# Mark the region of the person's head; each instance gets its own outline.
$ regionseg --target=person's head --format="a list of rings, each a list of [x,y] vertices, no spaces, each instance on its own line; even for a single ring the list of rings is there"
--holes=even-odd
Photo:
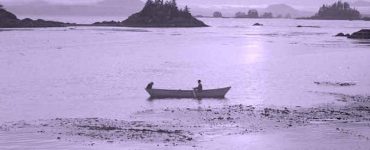
[[[201,83],[201,80],[198,80],[198,83]]]

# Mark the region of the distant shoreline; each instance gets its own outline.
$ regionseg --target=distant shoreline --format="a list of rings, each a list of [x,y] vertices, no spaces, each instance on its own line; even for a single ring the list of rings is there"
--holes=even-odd
[[[301,20],[336,20],[341,21],[339,20],[347,21],[345,20],[350,21],[370,21],[370,20],[364,19],[334,19],[336,18],[330,19],[326,19],[314,18],[306,17],[308,18],[304,17],[302,18],[296,18],[294,19]]]

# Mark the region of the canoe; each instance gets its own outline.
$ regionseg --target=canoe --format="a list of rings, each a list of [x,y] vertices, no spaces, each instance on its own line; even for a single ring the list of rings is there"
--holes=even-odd
[[[146,89],[146,90],[149,94],[151,98],[224,98],[226,94],[231,88],[232,87],[225,87],[227,88],[212,89],[204,90],[196,92],[197,91],[189,90],[176,90],[158,89]]]

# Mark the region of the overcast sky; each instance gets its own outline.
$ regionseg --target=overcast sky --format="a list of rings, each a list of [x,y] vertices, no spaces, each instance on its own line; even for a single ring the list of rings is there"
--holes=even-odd
[[[290,4],[290,5],[302,8],[307,7],[317,7],[322,5],[323,4],[330,4],[338,0],[177,0],[179,4],[183,5],[198,6],[206,7],[209,6],[244,6],[248,5],[257,6],[265,6],[271,4],[283,3]],[[101,0],[43,0],[53,3],[75,4],[81,4],[95,3],[98,1],[103,1]],[[7,3],[7,4],[12,3],[19,3],[33,1],[31,0],[0,0],[0,2]],[[359,0],[341,0],[344,1],[353,2]],[[131,1],[129,0],[123,0],[126,1]],[[366,1],[370,1],[370,0],[364,0]],[[147,0],[143,0],[141,1],[145,1]]]

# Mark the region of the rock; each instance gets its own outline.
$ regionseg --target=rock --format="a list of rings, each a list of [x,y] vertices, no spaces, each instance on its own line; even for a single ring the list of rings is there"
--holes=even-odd
[[[349,37],[351,35],[347,33],[348,34],[345,34],[341,32],[342,33],[338,33],[338,34],[334,36],[341,37]]]
[[[355,39],[370,39],[370,29],[362,29],[359,31],[355,32],[351,34],[348,38]]]
[[[304,27],[316,28],[320,28],[320,26],[308,26],[300,25],[295,26],[299,28]]]
[[[254,23],[256,24],[253,24],[253,26],[263,26],[263,24],[258,23]]]
[[[357,83],[349,82],[313,82],[318,85],[322,85],[337,86],[355,86],[356,84]]]
[[[342,33],[339,33],[335,36],[345,36],[345,34],[341,32]]]

